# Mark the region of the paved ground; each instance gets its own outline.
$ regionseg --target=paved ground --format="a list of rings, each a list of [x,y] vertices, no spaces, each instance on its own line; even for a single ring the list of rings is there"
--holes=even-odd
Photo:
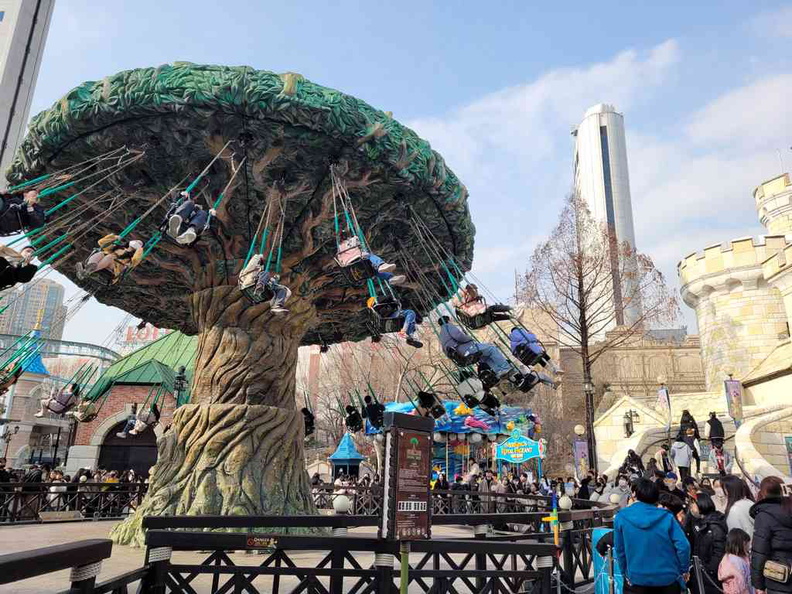
[[[98,522],[55,523],[19,526],[0,526],[0,554],[4,554],[92,538],[106,538],[115,522],[104,521]],[[29,594],[41,594],[66,590],[69,585],[69,569],[0,587],[0,593]],[[114,545],[111,558],[105,561],[98,581],[103,581],[143,566],[144,550],[125,546]],[[449,538],[469,537],[472,533],[469,529],[437,526],[433,530],[435,536]],[[322,559],[323,553],[306,552],[290,554],[299,567],[318,563]],[[174,563],[197,563],[206,558],[207,554],[179,552],[173,554]],[[230,556],[234,563],[241,565],[260,565],[259,557],[236,553]],[[373,554],[355,555],[359,563],[365,568],[373,562]],[[200,592],[209,592],[209,579],[196,581],[191,584]],[[372,528],[351,529],[350,534],[361,535],[373,535],[376,531]],[[257,580],[256,584],[261,592],[266,592],[266,582]]]

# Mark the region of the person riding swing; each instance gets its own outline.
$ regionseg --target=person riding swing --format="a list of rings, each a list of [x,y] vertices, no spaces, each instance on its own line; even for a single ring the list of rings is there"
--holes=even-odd
[[[177,201],[172,203],[166,216],[166,234],[182,245],[192,245],[197,241],[201,234],[211,227],[211,223],[216,214],[215,208],[211,208],[207,211],[191,197],[190,193],[182,190]]]
[[[73,418],[77,421],[86,423],[94,420],[98,413],[95,403],[89,400],[81,400],[74,409],[66,412],[65,416]]]
[[[395,275],[396,264],[387,263],[377,255],[363,250],[359,236],[353,235],[340,242],[335,261],[344,272],[351,276],[353,281],[361,281],[370,278],[376,278],[388,282],[393,286],[403,285],[407,278],[403,275]],[[362,263],[368,263],[364,269],[357,270],[356,267],[360,267]]]
[[[389,297],[385,297],[379,300],[375,297],[369,297],[367,301],[367,306],[381,322],[388,320],[397,320],[402,324],[401,328],[398,332],[399,337],[405,339],[407,344],[416,348],[423,348],[423,343],[414,338],[418,318],[416,312],[411,309],[402,309],[401,304],[395,298]],[[383,328],[383,324],[380,322],[380,333],[386,333],[387,328]]]
[[[270,300],[271,312],[276,313],[288,313],[285,303],[291,297],[291,290],[280,282],[280,275],[272,273],[266,269],[266,259],[263,254],[255,254],[239,275],[239,287],[242,292],[255,303],[262,303]]]
[[[43,417],[46,411],[59,415],[63,415],[76,405],[80,392],[80,387],[78,383],[73,383],[70,388],[68,386],[64,387],[59,390],[54,390],[49,397],[40,400],[40,410],[33,415],[39,418]]]
[[[112,269],[112,279],[113,284],[117,283],[122,277],[125,272],[134,268],[144,259],[144,243],[139,240],[126,241],[116,234],[109,234],[97,241],[99,247],[89,256],[85,263],[77,262],[76,269],[78,278],[82,280],[86,277],[101,271]]]
[[[19,283],[23,284],[31,281],[38,270],[37,266],[31,263],[35,253],[33,246],[26,246],[19,252],[7,246],[0,246],[0,291],[9,288]]]
[[[0,193],[0,235],[5,236],[40,228],[46,224],[47,219],[46,212],[40,203],[38,190],[33,189],[20,193]]]
[[[361,431],[363,428],[363,419],[359,411],[353,405],[346,405],[345,409],[346,413],[345,424],[349,432],[354,433]]]
[[[493,322],[510,320],[511,306],[498,304],[488,306],[485,299],[480,294],[476,285],[471,283],[459,289],[451,301],[451,305],[455,307],[455,313],[462,324],[471,329],[480,329]]]
[[[543,367],[549,367],[553,373],[561,375],[564,372],[554,363],[535,334],[526,329],[514,326],[509,334],[510,346],[512,353],[519,361],[528,366],[539,364]]]

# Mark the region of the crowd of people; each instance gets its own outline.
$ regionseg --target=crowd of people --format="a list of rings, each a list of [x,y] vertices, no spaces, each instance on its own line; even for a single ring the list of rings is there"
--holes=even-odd
[[[42,512],[78,511],[84,517],[104,516],[115,517],[133,511],[145,492],[148,478],[131,470],[122,471],[102,469],[80,469],[71,476],[46,464],[34,464],[26,469],[6,469],[6,459],[0,459],[0,522],[23,519],[27,517],[34,518]]]
[[[753,594],[792,592],[792,583],[789,576],[792,559],[792,498],[785,494],[783,482],[779,477],[764,477],[755,498],[745,481],[736,476],[728,475],[710,482],[686,477],[682,489],[670,489],[667,483],[640,476],[631,483],[625,508],[616,513],[612,541],[613,555],[625,577],[624,591],[631,593],[677,593],[688,588],[695,594]]]

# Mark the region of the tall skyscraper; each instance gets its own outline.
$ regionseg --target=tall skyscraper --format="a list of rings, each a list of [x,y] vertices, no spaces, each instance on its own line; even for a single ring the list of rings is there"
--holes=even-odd
[[[2,303],[9,306],[0,316],[0,334],[22,335],[39,325],[42,338],[50,338],[56,340],[61,340],[63,335],[67,307],[63,305],[65,290],[62,285],[45,278],[31,282],[23,288],[12,289],[2,292]]]
[[[6,187],[5,173],[13,158],[14,153],[25,133],[36,81],[54,6],[54,0],[0,0],[0,187]]]
[[[575,190],[585,201],[595,219],[606,224],[620,242],[628,242],[632,248],[636,248],[632,210],[623,115],[616,112],[612,105],[599,104],[587,109],[582,122],[571,132],[575,138],[574,165],[574,176]],[[640,318],[640,303],[634,302],[626,307],[622,305],[622,294],[635,295],[634,287],[621,285],[626,280],[614,277],[615,324],[631,324]]]

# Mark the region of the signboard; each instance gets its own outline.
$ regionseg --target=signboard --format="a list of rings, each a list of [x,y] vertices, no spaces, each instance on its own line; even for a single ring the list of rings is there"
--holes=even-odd
[[[431,538],[431,494],[430,487],[432,452],[432,430],[434,423],[432,419],[388,412],[385,417],[386,441],[382,524],[379,531],[381,537],[403,541],[427,539]]]
[[[126,328],[125,334],[122,343],[126,346],[133,345],[133,346],[145,344],[152,342],[172,332],[170,329],[162,329],[146,324],[142,329],[137,326],[131,325]]]
[[[578,438],[573,443],[573,453],[575,465],[575,473],[579,481],[585,478],[590,468],[588,448],[588,443],[586,440]]]
[[[734,421],[736,427],[739,427],[742,422],[743,416],[742,383],[738,380],[729,379],[724,381],[725,390],[729,414]]]
[[[495,459],[502,460],[512,463],[519,464],[534,458],[544,458],[545,452],[545,444],[544,440],[536,441],[522,435],[519,429],[512,430],[511,436],[495,447]]]

